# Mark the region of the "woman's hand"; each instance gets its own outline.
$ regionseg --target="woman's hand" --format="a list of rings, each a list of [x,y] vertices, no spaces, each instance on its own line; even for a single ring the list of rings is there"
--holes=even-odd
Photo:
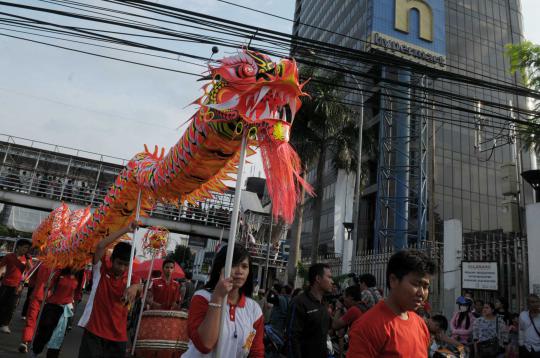
[[[227,278],[224,277],[224,273],[222,269],[220,276],[220,278],[214,289],[214,291],[212,295],[212,299],[216,299],[220,301],[221,302],[228,294],[233,288],[233,280],[231,277]]]

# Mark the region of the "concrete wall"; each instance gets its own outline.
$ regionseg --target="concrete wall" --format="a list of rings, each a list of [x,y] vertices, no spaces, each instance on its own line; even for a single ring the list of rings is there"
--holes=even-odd
[[[352,216],[353,214],[355,177],[355,173],[348,174],[343,170],[338,170],[337,178],[336,182],[334,199],[335,203],[334,208],[334,252],[340,255],[344,258],[343,262],[342,273],[346,273],[350,272],[350,265],[352,257],[352,253],[353,249],[352,240],[347,240],[347,234],[343,225],[344,222],[353,222]]]
[[[446,317],[451,317],[455,309],[455,301],[457,297],[461,295],[461,271],[462,249],[463,236],[462,235],[462,224],[460,220],[452,220],[444,221],[444,254],[443,277],[444,286],[443,295],[443,312]]]
[[[528,246],[529,280],[529,291],[540,294],[540,260],[537,259],[540,257],[540,203],[526,205],[526,217]]]

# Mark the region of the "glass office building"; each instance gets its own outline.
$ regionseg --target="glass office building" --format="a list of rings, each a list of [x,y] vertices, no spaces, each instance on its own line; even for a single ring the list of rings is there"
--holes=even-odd
[[[442,240],[442,221],[458,218],[462,223],[464,235],[485,232],[523,232],[525,226],[521,208],[533,201],[533,190],[516,175],[517,171],[531,169],[531,161],[537,161],[526,151],[516,151],[520,154],[513,157],[510,136],[512,129],[504,117],[519,116],[508,109],[485,109],[482,103],[491,102],[526,108],[525,100],[505,92],[436,78],[432,80],[433,88],[455,94],[456,98],[433,96],[435,103],[463,108],[469,111],[434,107],[428,125],[428,224],[428,238]],[[444,0],[447,71],[481,80],[518,85],[519,78],[509,72],[509,61],[505,54],[505,46],[510,43],[518,43],[523,39],[520,0]],[[360,50],[364,50],[372,28],[374,0],[296,0],[294,35]],[[363,167],[367,169],[367,181],[364,186],[360,212],[359,249],[373,247],[374,227],[376,220],[379,144],[371,147],[364,146]],[[338,176],[329,159],[324,178],[323,207],[321,219],[321,251],[332,251],[337,240],[335,226],[342,224],[336,221],[336,192],[345,189],[336,183]],[[361,83],[369,94],[365,98],[366,117],[364,124],[364,136],[378,137],[380,116],[380,85],[375,81]],[[309,200],[304,211],[302,244],[304,256],[309,251],[313,210]],[[343,65],[380,75],[381,67],[348,62]],[[347,100],[360,102],[358,94],[349,94]],[[509,189],[509,181],[517,178],[516,190]],[[313,169],[307,176],[313,180],[315,176]],[[467,96],[476,100],[464,100],[459,96]]]

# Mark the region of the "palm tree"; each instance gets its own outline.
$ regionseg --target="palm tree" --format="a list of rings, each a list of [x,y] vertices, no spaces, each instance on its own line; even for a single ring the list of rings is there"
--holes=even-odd
[[[343,81],[343,75],[328,74],[311,68],[303,68],[301,78],[317,78],[304,87],[310,97],[304,97],[302,106],[298,114],[292,129],[292,142],[295,146],[306,168],[314,164],[316,165],[316,176],[314,184],[315,195],[313,209],[312,241],[311,260],[313,264],[317,261],[320,235],[321,214],[323,201],[324,170],[327,158],[331,160],[336,168],[350,170],[355,167],[355,160],[354,149],[357,142],[353,133],[358,133],[353,129],[356,125],[353,112],[350,107],[343,103],[344,93],[335,85]],[[297,220],[296,231],[293,237],[293,261],[298,259],[302,222],[303,211],[304,207],[302,202],[297,211]]]
[[[511,70],[514,74],[519,71],[521,75],[523,83],[535,91],[540,91],[540,46],[529,41],[525,41],[519,44],[511,44],[507,46],[507,55],[510,59],[511,65]],[[540,141],[537,140],[540,136],[540,101],[535,100],[535,104],[534,109],[536,113],[528,119],[532,125],[522,125],[518,130],[521,134],[521,138],[522,142],[526,147],[536,151],[540,151]]]

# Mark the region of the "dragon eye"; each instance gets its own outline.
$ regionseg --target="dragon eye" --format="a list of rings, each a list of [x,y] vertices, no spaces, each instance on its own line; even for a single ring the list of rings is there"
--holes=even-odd
[[[239,74],[244,77],[248,77],[256,75],[255,74],[255,72],[252,66],[248,64],[244,64],[240,66],[239,70]]]

